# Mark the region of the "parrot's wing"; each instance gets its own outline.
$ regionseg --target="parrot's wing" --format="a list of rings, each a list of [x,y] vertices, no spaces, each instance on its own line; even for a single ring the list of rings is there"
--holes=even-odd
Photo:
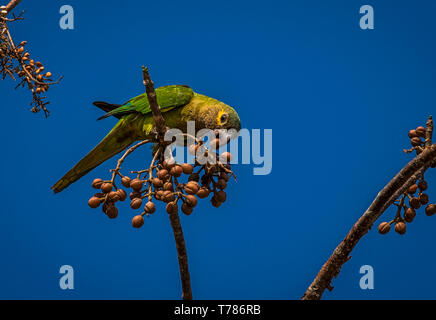
[[[157,100],[162,112],[166,112],[174,108],[183,106],[189,103],[194,96],[194,92],[189,86],[181,85],[173,85],[169,86],[161,87],[155,90],[156,92]],[[149,103],[146,93],[144,93],[128,101],[120,107],[113,110],[107,113],[98,119],[99,120],[112,116],[119,117],[128,114],[137,112],[145,115],[152,112],[151,111]]]

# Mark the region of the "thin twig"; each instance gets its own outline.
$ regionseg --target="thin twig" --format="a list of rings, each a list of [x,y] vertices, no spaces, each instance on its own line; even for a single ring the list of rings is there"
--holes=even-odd
[[[359,241],[371,228],[374,223],[383,213],[388,207],[394,203],[399,196],[407,191],[409,187],[417,181],[436,159],[436,143],[426,148],[400,171],[379,193],[373,202],[363,215],[354,225],[351,230],[342,242],[336,248],[328,260],[323,266],[316,277],[303,296],[302,300],[320,300],[326,288],[332,291],[331,282],[333,277],[337,277],[344,263],[351,259],[350,254]],[[427,126],[433,127],[433,123],[430,116]]]
[[[431,146],[432,144],[433,126],[433,122],[431,114],[428,119],[426,124],[425,141],[425,148],[427,148]]]
[[[151,140],[144,140],[140,142],[129,148],[124,154],[118,161],[117,163],[117,167],[115,169],[111,170],[112,172],[112,176],[111,181],[112,185],[116,188],[115,184],[115,180],[117,173],[118,175],[121,169],[121,166],[127,157],[127,156],[133,152],[138,148],[143,145],[151,142]]]

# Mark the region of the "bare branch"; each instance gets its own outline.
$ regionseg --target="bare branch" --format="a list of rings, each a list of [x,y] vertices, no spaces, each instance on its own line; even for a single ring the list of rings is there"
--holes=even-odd
[[[177,249],[180,273],[182,285],[182,298],[185,300],[192,300],[192,294],[186,249],[185,242],[178,212],[173,212],[169,214]],[[148,68],[142,66],[144,84],[146,89],[147,96],[153,116],[160,145],[160,148],[164,148],[163,141],[164,135],[167,130],[164,119],[157,101],[157,97],[154,88],[154,84],[149,75]]]
[[[302,300],[320,300],[326,288],[332,291],[331,282],[333,278],[338,276],[342,266],[346,262],[351,258],[350,254],[361,238],[370,230],[374,223],[394,201],[403,194],[407,192],[408,188],[417,181],[432,164],[436,158],[436,143],[426,148],[400,171],[379,193],[371,205],[362,216],[355,224],[342,242],[336,248],[328,260],[323,266],[316,277],[303,296]],[[427,132],[432,132],[433,128],[433,122],[430,116],[427,125]],[[426,141],[431,141],[431,136],[427,135]]]
[[[193,300],[192,294],[189,271],[188,266],[188,262],[186,249],[185,242],[181,225],[178,213],[174,212],[169,214],[169,217],[173,231],[178,255],[179,266],[181,278],[182,286],[182,298],[185,300]]]
[[[160,110],[160,108],[157,101],[157,97],[154,88],[154,84],[150,77],[149,73],[148,68],[142,66],[143,76],[143,82],[146,88],[147,97],[149,102],[155,124],[156,124],[156,129],[160,142],[163,142],[163,138],[167,129],[166,129],[165,125],[165,121]]]
[[[12,0],[7,4],[5,9],[8,13],[12,11],[21,1],[22,0]]]

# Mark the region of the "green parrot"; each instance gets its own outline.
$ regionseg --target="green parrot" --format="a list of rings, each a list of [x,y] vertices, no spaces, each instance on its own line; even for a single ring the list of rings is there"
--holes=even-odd
[[[147,97],[145,93],[129,100],[124,105],[117,105],[104,102],[94,102],[95,106],[99,107],[107,113],[98,120],[113,116],[120,120],[104,139],[55,184],[52,188],[55,193],[60,192],[98,166],[115,155],[123,151],[135,141],[151,139],[154,135],[154,122]],[[194,121],[196,130],[207,129],[234,129],[239,132],[241,126],[239,116],[233,108],[215,99],[194,92],[190,87],[183,85],[172,85],[155,89],[157,100],[168,128],[178,128],[186,134],[188,121]]]

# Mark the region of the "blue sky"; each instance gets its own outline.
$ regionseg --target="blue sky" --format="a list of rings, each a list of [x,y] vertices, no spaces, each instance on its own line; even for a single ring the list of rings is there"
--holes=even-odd
[[[143,92],[140,65],[148,65],[155,85],[188,84],[198,92],[214,97],[236,108],[246,129],[273,129],[273,170],[269,176],[253,176],[253,165],[234,166],[239,182],[230,184],[228,202],[217,210],[204,200],[193,215],[182,219],[189,258],[194,299],[299,299],[324,262],[381,189],[412,157],[401,152],[408,144],[407,131],[423,124],[436,107],[436,48],[432,40],[436,31],[433,14],[436,4],[432,1],[269,1],[174,2],[144,1],[46,1],[43,5],[24,0],[18,9],[26,9],[25,20],[11,26],[16,41],[27,40],[32,55],[43,62],[54,75],[64,75],[64,81],[49,92],[51,115],[48,119],[29,113],[30,96],[24,89],[13,91],[14,83],[10,80],[0,82],[3,116],[0,134],[4,137],[0,167],[1,221],[0,226],[0,299],[180,299],[180,281],[174,241],[167,215],[162,207],[140,230],[132,230],[130,222],[135,213],[123,204],[118,220],[110,221],[102,212],[88,209],[87,200],[92,194],[90,183],[94,177],[107,177],[116,160],[109,161],[62,193],[54,196],[49,189],[70,167],[96,145],[115,123],[114,119],[95,122],[102,113],[90,103],[96,99],[119,103]],[[373,229],[359,244],[333,284],[334,292],[324,294],[326,299],[434,299],[436,258],[432,255],[436,217],[426,217],[421,210],[404,237],[393,233],[382,237]],[[364,4],[374,5],[376,30],[364,31],[359,28],[359,7]],[[75,269],[75,290],[65,292],[59,288],[59,267],[70,264]],[[75,13],[75,30],[61,30],[59,8],[65,4],[73,6]],[[362,265],[372,265],[375,273],[375,290],[361,290],[359,269]],[[128,168],[137,169],[150,161],[147,149],[128,160]],[[436,179],[431,171],[426,176],[431,201],[436,201]],[[392,207],[381,220],[390,220],[395,213]]]

